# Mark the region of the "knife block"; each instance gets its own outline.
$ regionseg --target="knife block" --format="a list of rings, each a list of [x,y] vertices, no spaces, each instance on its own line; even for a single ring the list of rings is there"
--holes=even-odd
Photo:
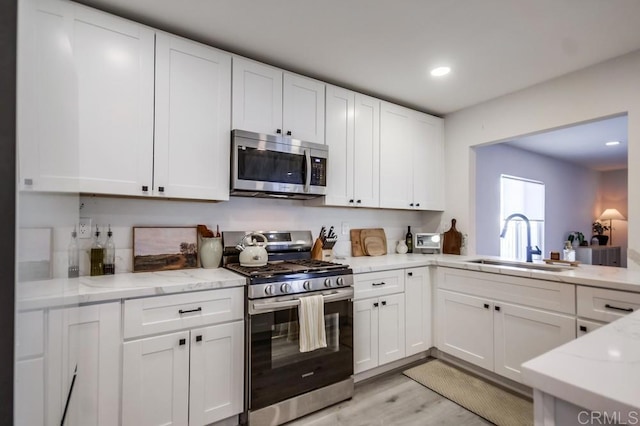
[[[333,249],[323,249],[322,252],[322,257],[323,258],[319,259],[328,262],[332,262],[335,258],[334,254]]]

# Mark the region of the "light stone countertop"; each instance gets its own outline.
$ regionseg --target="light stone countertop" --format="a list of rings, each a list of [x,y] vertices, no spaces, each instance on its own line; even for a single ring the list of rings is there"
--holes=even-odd
[[[547,394],[589,410],[602,413],[606,412],[609,416],[616,415],[623,421],[629,420],[631,424],[636,424],[640,416],[640,312],[635,312],[550,351],[523,364],[522,369],[523,378],[526,384]]]
[[[17,284],[17,298],[19,310],[47,308],[85,303],[95,303],[127,298],[158,295],[247,285],[244,277],[223,268],[211,269],[194,268],[172,271],[137,273],[124,273],[107,276],[92,277],[86,276],[74,279],[57,279],[42,281],[26,282]],[[554,271],[550,272],[516,267],[469,263],[469,260],[482,258],[500,259],[496,257],[485,256],[430,255],[424,254],[389,254],[382,256],[372,257],[368,256],[336,258],[335,262],[348,264],[355,274],[395,269],[400,269],[424,266],[444,266],[491,273],[524,277],[622,290],[640,292],[640,271],[632,271],[622,268],[581,265],[570,270]]]
[[[246,286],[246,278],[224,268],[209,269],[195,268],[171,271],[128,273],[92,277],[87,276],[71,279],[58,279],[18,283],[16,287],[17,297],[17,310],[38,309],[110,301],[128,298],[151,296],[185,292],[241,286]]]

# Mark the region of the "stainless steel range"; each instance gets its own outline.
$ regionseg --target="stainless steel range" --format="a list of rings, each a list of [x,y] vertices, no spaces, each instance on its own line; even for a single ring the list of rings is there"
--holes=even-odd
[[[353,337],[352,333],[353,313],[353,281],[352,272],[347,265],[314,260],[310,258],[313,239],[310,231],[270,231],[261,233],[266,237],[269,262],[266,266],[249,267],[238,264],[239,252],[237,246],[248,232],[223,232],[224,249],[223,262],[225,267],[247,277],[247,306],[245,409],[244,422],[254,425],[278,425],[349,398],[353,395]],[[327,347],[301,353],[298,336],[298,314],[299,298],[321,294],[324,299],[324,322]]]

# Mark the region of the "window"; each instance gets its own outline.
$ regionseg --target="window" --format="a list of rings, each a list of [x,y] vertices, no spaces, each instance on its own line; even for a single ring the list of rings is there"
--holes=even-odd
[[[544,254],[545,187],[543,182],[505,175],[501,175],[501,204],[500,227],[504,230],[505,219],[515,213],[521,213],[529,219],[531,231],[531,247],[535,249],[537,245]],[[511,259],[526,261],[527,231],[526,222],[518,216],[509,221],[504,238],[500,238],[500,256]],[[534,259],[541,258],[541,256],[534,256]]]

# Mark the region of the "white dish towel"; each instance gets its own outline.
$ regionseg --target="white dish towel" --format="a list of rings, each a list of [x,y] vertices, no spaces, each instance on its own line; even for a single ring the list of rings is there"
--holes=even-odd
[[[300,352],[307,352],[322,348],[327,347],[326,339],[324,315],[324,297],[321,295],[313,295],[299,298],[299,342]]]

